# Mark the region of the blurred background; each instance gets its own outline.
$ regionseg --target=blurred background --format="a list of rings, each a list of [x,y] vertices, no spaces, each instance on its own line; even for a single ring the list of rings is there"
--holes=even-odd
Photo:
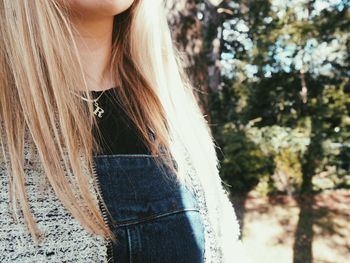
[[[264,1],[234,0],[167,0],[166,4],[174,41],[184,57],[186,67],[195,86],[197,98],[213,131],[221,164],[221,176],[228,190],[240,221],[242,237],[256,262],[263,263],[281,262],[286,263],[343,263],[350,262],[350,108],[350,0],[268,0]]]

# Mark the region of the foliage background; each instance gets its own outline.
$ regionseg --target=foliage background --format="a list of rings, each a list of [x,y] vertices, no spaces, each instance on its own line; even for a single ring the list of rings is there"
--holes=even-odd
[[[198,98],[211,125],[218,147],[218,151],[222,165],[221,176],[229,186],[230,191],[236,193],[246,193],[254,189],[261,195],[284,193],[291,195],[328,189],[347,188],[350,184],[349,170],[350,142],[349,134],[350,117],[349,52],[350,4],[349,0],[296,0],[290,1],[276,0],[264,1],[232,0],[220,1],[190,0],[188,1],[166,1],[169,12],[169,22],[172,26],[176,44],[184,54],[188,70],[198,91]]]
[[[168,18],[172,30],[174,42],[181,52],[188,72],[195,87],[198,100],[210,125],[217,144],[217,151],[221,164],[220,174],[231,197],[241,224],[243,238],[256,262],[267,263],[282,262],[305,263],[317,262],[324,263],[348,262],[350,257],[350,210],[348,206],[350,199],[350,87],[349,83],[350,71],[350,0],[167,0]]]

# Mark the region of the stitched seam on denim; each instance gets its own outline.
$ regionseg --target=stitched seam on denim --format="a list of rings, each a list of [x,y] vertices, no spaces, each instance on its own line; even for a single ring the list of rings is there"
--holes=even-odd
[[[179,213],[189,211],[193,211],[200,212],[199,209],[182,209],[180,210],[175,210],[161,214],[151,216],[140,219],[128,221],[124,221],[123,223],[113,223],[114,226],[119,227],[133,225],[149,221],[159,218],[168,216],[170,215]]]
[[[129,252],[128,250],[129,254],[129,257],[130,263],[134,262],[133,261],[132,253],[131,238],[130,229],[127,229],[128,243]]]

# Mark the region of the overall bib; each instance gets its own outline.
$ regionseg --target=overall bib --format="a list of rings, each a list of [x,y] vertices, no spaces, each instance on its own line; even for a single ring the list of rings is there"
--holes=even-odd
[[[163,165],[161,170],[156,164],[156,160],[159,156],[144,154],[114,154],[110,155],[94,155],[94,161],[103,199],[111,215],[108,223],[117,238],[117,242],[112,244],[110,248],[111,262],[168,263],[174,262],[185,263],[199,263],[204,262],[204,227],[197,202],[193,193],[186,187],[178,182],[175,177],[169,176],[170,170]]]

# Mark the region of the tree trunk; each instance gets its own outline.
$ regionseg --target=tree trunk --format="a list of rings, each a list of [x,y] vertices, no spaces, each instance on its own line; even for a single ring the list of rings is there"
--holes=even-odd
[[[217,39],[219,23],[218,15],[215,7],[215,3],[213,4],[208,0],[204,1],[196,0],[169,0],[165,2],[168,13],[168,21],[171,28],[173,38],[179,51],[183,54],[185,69],[195,89],[195,95],[204,115],[206,116],[209,123],[211,122],[209,111],[209,89],[216,91],[221,82],[219,62],[220,56],[220,40]]]

